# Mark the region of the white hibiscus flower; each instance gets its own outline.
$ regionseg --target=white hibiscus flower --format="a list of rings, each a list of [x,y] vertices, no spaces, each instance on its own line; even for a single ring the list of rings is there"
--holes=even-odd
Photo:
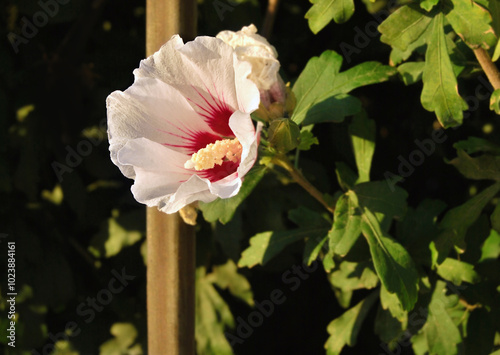
[[[249,63],[239,60],[233,48],[219,39],[211,37],[199,37],[185,44],[177,34],[157,52],[140,63],[140,67],[134,71],[135,80],[133,85],[123,92],[115,91],[107,98],[108,129],[111,158],[124,175],[135,180],[131,189],[136,200],[149,206],[157,206],[162,212],[173,213],[194,201],[210,202],[218,197],[229,198],[238,193],[245,175],[256,161],[260,127],[254,128],[250,115],[259,106],[259,89],[248,77],[252,69]]]

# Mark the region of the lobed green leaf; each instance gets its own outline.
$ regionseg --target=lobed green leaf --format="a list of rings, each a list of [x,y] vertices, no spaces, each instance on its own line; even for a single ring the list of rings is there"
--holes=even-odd
[[[446,128],[462,124],[463,112],[468,106],[458,93],[457,82],[449,55],[443,28],[444,19],[441,13],[434,17],[432,21],[432,30],[428,37],[428,46],[425,58],[425,65],[423,73],[423,81],[424,85],[421,95],[421,101],[424,108],[429,111],[434,111],[441,125]]]
[[[353,15],[355,8],[353,0],[310,0],[313,5],[306,14],[305,17],[308,21],[311,30],[315,35],[324,28],[332,19],[337,23],[345,23]]]
[[[364,208],[362,220],[362,232],[368,242],[374,265],[378,275],[387,291],[396,294],[404,310],[411,310],[414,306],[418,297],[417,282],[418,284],[418,276],[413,261],[405,248],[390,237],[382,232],[378,219],[368,208]]]

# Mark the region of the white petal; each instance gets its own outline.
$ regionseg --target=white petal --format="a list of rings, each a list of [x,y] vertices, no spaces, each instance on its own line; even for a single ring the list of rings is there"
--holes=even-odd
[[[198,37],[193,41],[180,46],[179,38],[175,36],[160,49],[160,50],[145,60],[141,61],[140,67],[133,72],[138,77],[155,77],[175,87],[191,100],[198,103],[204,102],[199,95],[223,98],[225,102],[234,109],[250,110],[254,107],[240,107],[247,102],[238,101],[237,89],[235,84],[235,70],[233,61],[234,51],[231,47],[219,39],[211,37]],[[250,68],[246,67],[247,72],[244,78],[249,74]],[[246,86],[238,89],[247,89]],[[236,75],[241,75],[240,70]],[[251,94],[255,95],[255,89]],[[247,84],[250,88],[252,83]]]
[[[257,28],[253,24],[247,27],[243,27],[242,30],[236,32],[230,31],[222,31],[216,36],[235,49],[238,59],[250,63],[252,68],[249,78],[257,85],[260,90],[269,90],[272,85],[276,82],[280,65],[277,59],[278,54],[275,48],[263,37],[257,34]]]
[[[209,135],[215,134],[206,123],[193,109],[184,97],[174,88],[157,79],[147,78],[137,78],[134,84],[124,92],[116,91],[108,96],[107,103],[108,129],[112,162],[119,166],[126,177],[134,178],[130,169],[119,165],[115,155],[128,140],[143,137],[161,144],[167,144],[175,150],[190,154],[200,149],[195,138],[204,132]]]
[[[249,114],[237,111],[231,117],[229,124],[242,146],[242,152],[241,161],[237,171],[239,177],[243,178],[243,177],[251,168],[257,159],[258,151],[257,151],[260,138],[260,132],[262,128],[260,121],[257,125],[257,129],[255,129]]]
[[[218,197],[211,193],[209,187],[209,181],[193,175],[191,171],[187,170],[182,167],[187,158],[187,156],[144,138],[140,138],[129,141],[118,153],[119,164],[131,166],[135,172],[135,182],[131,189],[136,200],[151,207],[156,206],[165,213],[174,213],[184,206],[194,201],[200,200],[206,202],[212,201]]]

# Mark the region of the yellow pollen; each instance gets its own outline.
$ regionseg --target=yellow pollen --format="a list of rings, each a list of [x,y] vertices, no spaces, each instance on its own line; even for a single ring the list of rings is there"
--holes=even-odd
[[[241,158],[242,147],[237,138],[233,139],[225,139],[219,140],[214,143],[210,143],[206,147],[201,149],[197,153],[192,154],[191,159],[184,164],[185,169],[194,169],[198,171],[212,168],[216,165],[221,165],[225,161],[239,162]]]

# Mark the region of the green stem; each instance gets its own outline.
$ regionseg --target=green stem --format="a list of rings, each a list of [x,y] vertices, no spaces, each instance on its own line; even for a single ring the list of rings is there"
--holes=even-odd
[[[323,195],[320,191],[315,188],[303,175],[299,170],[295,168],[285,156],[278,156],[273,159],[273,163],[280,166],[286,170],[287,170],[295,182],[296,182],[314,198],[323,205],[326,209],[332,213],[334,213],[334,209],[324,200]]]

